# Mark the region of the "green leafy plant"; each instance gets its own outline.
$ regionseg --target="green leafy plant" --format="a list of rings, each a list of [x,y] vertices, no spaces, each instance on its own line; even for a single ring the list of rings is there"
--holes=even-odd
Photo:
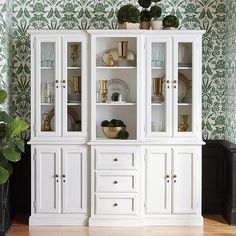
[[[161,2],[161,0],[152,0],[152,3],[153,1],[156,5],[158,2]]]
[[[151,17],[153,20],[157,20],[161,15],[162,12],[161,7],[160,7],[156,5],[155,5],[151,7],[150,11]]]
[[[6,182],[9,178],[12,172],[12,167],[10,163],[11,162],[16,162],[20,160],[21,158],[21,153],[24,152],[24,142],[20,136],[21,132],[27,130],[29,127],[28,123],[22,120],[18,117],[13,118],[4,111],[0,111],[0,184],[2,184]],[[7,96],[7,94],[5,90],[0,89],[0,104],[3,104]]]
[[[152,0],[138,0],[139,5],[144,8],[146,9],[150,7]]]
[[[101,126],[104,127],[121,127],[125,128],[126,126],[122,120],[112,119],[110,122],[107,120],[102,121]]]
[[[140,12],[137,7],[131,4],[128,4],[123,6],[118,10],[117,15],[119,25],[120,24],[122,24],[126,22],[135,23],[139,23],[140,21]]]
[[[144,11],[141,11],[140,16],[140,21],[143,22],[149,22],[151,20],[151,16],[150,11],[146,10],[142,10]]]
[[[176,16],[172,15],[167,15],[169,16],[164,17],[163,22],[163,26],[164,28],[171,27],[178,28],[179,26],[179,20]]]

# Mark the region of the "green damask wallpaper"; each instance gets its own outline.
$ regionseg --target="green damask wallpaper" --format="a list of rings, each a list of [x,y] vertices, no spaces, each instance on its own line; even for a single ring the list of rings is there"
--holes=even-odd
[[[226,105],[226,127],[225,136],[226,140],[231,142],[236,143],[236,0],[226,0]]]
[[[12,15],[12,70],[13,106],[12,111],[25,119],[30,119],[30,42],[27,30],[32,29],[100,29],[104,28],[108,29],[117,27],[115,12],[123,5],[129,2],[137,4],[136,0],[63,0],[13,0]],[[203,137],[206,139],[224,139],[225,125],[225,54],[224,50],[225,44],[225,7],[224,0],[162,0],[163,16],[170,14],[176,14],[180,20],[182,29],[206,29],[207,31],[203,40]]]

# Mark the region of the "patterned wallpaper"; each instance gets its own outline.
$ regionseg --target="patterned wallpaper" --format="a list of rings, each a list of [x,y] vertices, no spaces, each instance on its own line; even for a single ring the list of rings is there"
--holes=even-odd
[[[236,143],[236,0],[226,0],[226,105],[227,103],[226,110],[226,127],[225,136],[226,140],[231,142]]]
[[[30,45],[29,36],[26,30],[33,29],[87,29],[116,28],[117,24],[115,13],[122,5],[129,3],[138,3],[134,0],[59,0],[13,0],[12,31],[13,35],[12,42],[12,54],[13,60],[12,64],[13,112],[28,120],[30,119],[30,97],[28,96],[30,92]],[[203,41],[203,137],[206,139],[220,139],[224,138],[224,132],[225,128],[224,123],[225,91],[224,87],[225,81],[225,57],[224,53],[225,21],[225,9],[224,0],[166,0],[162,2],[163,16],[169,14],[176,14],[180,20],[182,29],[206,29],[207,31]]]

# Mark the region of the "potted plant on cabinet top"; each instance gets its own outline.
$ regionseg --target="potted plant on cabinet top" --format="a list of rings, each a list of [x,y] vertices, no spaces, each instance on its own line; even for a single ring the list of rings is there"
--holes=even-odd
[[[151,1],[155,3],[155,5],[152,6],[150,10],[151,18],[151,25],[153,30],[160,30],[162,27],[162,21],[160,20],[158,20],[161,15],[162,12],[161,7],[160,7],[156,4],[161,1],[162,0],[153,0]]]
[[[140,23],[140,12],[137,7],[131,4],[128,4],[123,6],[118,10],[117,15],[119,25],[118,26],[119,29],[139,29]]]
[[[163,29],[169,30],[174,29],[178,29],[179,25],[179,20],[176,16],[172,15],[167,15],[169,16],[164,17],[163,22]]]
[[[141,29],[145,29],[149,30],[150,28],[151,15],[149,10],[147,9],[149,8],[151,4],[151,0],[138,0],[139,5],[143,8],[143,9],[140,14],[140,27]]]

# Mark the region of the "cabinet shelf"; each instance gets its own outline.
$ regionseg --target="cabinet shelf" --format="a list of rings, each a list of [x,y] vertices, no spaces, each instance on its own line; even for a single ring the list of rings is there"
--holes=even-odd
[[[166,103],[163,102],[159,103],[151,103],[152,106],[161,106],[165,104]]]
[[[49,106],[56,105],[54,103],[41,103],[41,106]]]
[[[178,103],[178,106],[191,106],[193,104],[191,103]]]
[[[136,103],[96,103],[97,106],[132,106],[136,105]]]
[[[68,106],[77,106],[77,105],[81,106],[82,105],[80,101],[79,103],[67,103]]]
[[[111,70],[122,69],[128,69],[126,70],[132,69],[136,69],[136,67],[135,66],[129,67],[131,66],[127,67],[117,67],[119,66],[114,67],[110,67],[100,66],[95,67],[98,69],[104,69],[108,70],[113,69]]]
[[[80,70],[82,68],[80,67],[67,67],[68,70]]]
[[[153,67],[150,69],[155,70],[164,70],[166,68],[164,67]]]
[[[42,71],[43,70],[51,70],[55,68],[53,67],[40,67]]]
[[[190,67],[183,67],[181,66],[177,68],[180,70],[191,70],[192,69],[191,65]]]

